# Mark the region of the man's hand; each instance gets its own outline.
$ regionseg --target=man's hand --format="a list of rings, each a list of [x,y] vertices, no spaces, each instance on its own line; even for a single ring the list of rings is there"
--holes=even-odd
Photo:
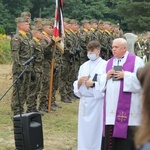
[[[123,70],[121,71],[117,71],[114,73],[114,77],[119,80],[119,79],[123,79],[124,77],[124,71]]]
[[[89,78],[88,76],[85,76],[81,77],[78,81],[78,89],[82,84],[87,82]]]
[[[107,80],[111,78],[112,78],[113,74],[114,76],[115,71],[116,70],[112,69],[108,71],[107,74]]]
[[[89,80],[85,83],[87,88],[92,87],[94,83],[94,81],[90,80]]]

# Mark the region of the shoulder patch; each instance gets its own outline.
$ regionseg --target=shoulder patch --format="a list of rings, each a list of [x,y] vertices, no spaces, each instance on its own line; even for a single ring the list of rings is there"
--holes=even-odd
[[[20,39],[16,38],[15,37],[14,41],[18,41]]]

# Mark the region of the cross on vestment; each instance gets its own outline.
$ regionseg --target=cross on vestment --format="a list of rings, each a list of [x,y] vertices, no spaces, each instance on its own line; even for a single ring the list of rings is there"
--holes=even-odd
[[[117,114],[117,118],[122,122],[123,122],[127,119],[127,115],[122,111],[118,116]]]

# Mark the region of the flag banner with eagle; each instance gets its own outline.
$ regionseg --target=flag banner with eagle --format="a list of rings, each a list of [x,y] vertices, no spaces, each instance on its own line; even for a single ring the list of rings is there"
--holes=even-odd
[[[64,28],[63,17],[62,12],[63,0],[56,0],[56,4],[55,17],[54,28],[53,39],[55,42],[57,48],[63,53],[64,53],[64,36],[65,38]]]

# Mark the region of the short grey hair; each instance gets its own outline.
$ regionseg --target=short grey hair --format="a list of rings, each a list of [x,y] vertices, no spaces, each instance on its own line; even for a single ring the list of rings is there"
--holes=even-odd
[[[126,39],[122,38],[117,38],[112,41],[119,41],[121,46],[123,46],[127,47],[127,43]]]

